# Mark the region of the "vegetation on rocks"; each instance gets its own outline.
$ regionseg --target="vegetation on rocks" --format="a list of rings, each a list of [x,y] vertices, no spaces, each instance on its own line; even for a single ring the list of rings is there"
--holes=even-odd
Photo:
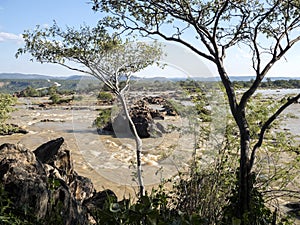
[[[13,124],[9,124],[5,123],[8,121],[6,120],[10,118],[10,113],[14,111],[15,110],[14,105],[16,104],[17,100],[16,98],[9,94],[6,94],[0,93],[0,135],[9,135],[11,134],[21,132],[19,133],[24,133],[28,132],[22,129],[17,125]]]

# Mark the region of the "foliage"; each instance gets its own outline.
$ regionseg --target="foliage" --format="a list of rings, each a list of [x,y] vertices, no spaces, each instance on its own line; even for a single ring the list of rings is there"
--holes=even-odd
[[[43,94],[34,88],[30,86],[27,86],[29,87],[25,87],[27,88],[23,90],[22,93],[23,96],[21,97],[41,97],[42,95]]]
[[[68,103],[74,100],[74,96],[73,96],[70,98],[64,98],[58,93],[57,88],[56,86],[51,86],[53,87],[48,88],[48,94],[50,95],[49,100],[53,101],[52,102],[52,104],[59,104]]]
[[[279,125],[282,121],[282,117],[270,126],[264,137],[264,143],[261,148],[264,150],[257,154],[256,159],[258,162],[250,175],[249,181],[251,190],[250,195],[250,207],[248,212],[243,215],[243,222],[250,225],[255,224],[292,224],[291,220],[287,219],[287,216],[279,209],[283,206],[279,206],[277,202],[278,198],[299,198],[297,187],[293,185],[294,180],[298,177],[299,171],[299,162],[295,152],[294,136],[287,132],[282,132],[278,129]],[[282,103],[286,102],[286,96],[279,103],[270,98],[258,94],[248,102],[249,106],[247,111],[250,127],[250,134],[253,141],[251,144],[255,143],[259,137],[260,128],[269,117],[276,112]],[[242,221],[235,216],[238,208],[237,201],[239,196],[238,169],[237,163],[234,164],[237,171],[233,174],[237,175],[229,194],[227,196],[227,200],[229,204],[223,207],[223,215],[222,224],[232,224],[234,220],[237,225]],[[238,152],[233,150],[239,148],[239,141],[237,138],[238,130],[235,126],[232,118],[229,117],[224,148],[230,152],[225,158],[232,160]],[[276,223],[272,221],[277,217]],[[291,184],[293,188],[289,189]]]
[[[0,90],[1,93],[12,94],[14,94],[21,97],[27,97],[22,93],[29,89],[33,90],[32,96],[44,96],[48,94],[47,88],[51,86],[53,82],[56,82],[62,85],[58,87],[57,88],[57,92],[61,94],[71,94],[77,89],[77,85],[79,81],[80,80],[74,80],[70,79],[62,80],[53,79],[51,84],[49,81],[45,79],[37,80],[39,79],[4,79],[0,80],[3,85],[1,85]],[[28,95],[29,98],[32,95]]]
[[[98,94],[97,98],[100,102],[107,103],[111,103],[114,99],[113,95],[109,92],[102,91]]]
[[[276,89],[299,89],[300,87],[300,80],[296,79],[280,80],[282,79],[271,80],[271,78],[267,78],[265,82],[264,80],[260,85],[261,88]],[[233,81],[234,86],[237,88],[250,88],[254,81],[253,79],[249,81]]]
[[[252,186],[250,193],[250,209],[247,213],[243,215],[243,220],[245,225],[257,225],[284,224],[282,223],[276,223],[276,211],[273,215],[270,209],[266,207],[264,199],[260,191],[256,188]],[[235,217],[238,206],[238,202],[239,186],[237,181],[236,184],[231,191],[232,195],[228,197],[230,204],[225,207],[223,213],[222,224],[226,225],[229,224],[240,224],[241,222],[240,218]],[[253,176],[249,179],[251,184],[252,185],[255,183],[255,176]]]
[[[13,106],[16,102],[16,98],[15,98],[8,94],[4,94],[0,93],[0,123],[3,124],[9,117],[9,113],[13,112],[14,110]]]
[[[18,57],[22,54],[29,53],[39,62],[54,63],[58,64],[72,70],[92,75],[102,81],[111,89],[114,82],[119,83],[130,74],[138,71],[149,65],[154,63],[161,54],[157,44],[150,45],[140,42],[135,43],[129,42],[122,43],[119,37],[115,35],[109,35],[105,26],[100,22],[96,27],[82,26],[77,30],[74,28],[68,27],[65,31],[55,23],[50,28],[42,28],[38,25],[34,31],[28,30],[24,32],[23,37],[25,41],[25,47],[17,50],[16,57]],[[71,62],[82,64],[87,68],[78,68],[67,63]]]
[[[111,122],[111,110],[112,112],[111,108],[107,108],[109,109],[101,109],[99,113],[99,114],[95,120],[94,119],[93,125],[96,126],[96,127],[101,129],[102,128],[110,122]]]
[[[172,209],[168,208],[167,202],[170,197],[166,195],[166,193],[162,191],[153,190],[149,195],[147,192],[144,196],[140,197],[136,203],[131,203],[129,199],[125,199],[121,202],[117,202],[111,199],[107,200],[104,205],[101,209],[97,209],[93,212],[93,216],[97,223],[97,224],[106,225],[114,224],[119,225],[149,225],[164,224],[168,225],[175,224],[187,225],[194,224],[203,224],[203,220],[196,214],[188,215]]]
[[[29,225],[33,224],[42,225],[35,217],[32,213],[28,212],[27,213],[23,210],[15,207],[8,194],[1,184],[0,187],[0,224],[5,225]]]
[[[49,100],[51,100],[53,104],[58,104],[60,100],[60,97],[57,93],[53,93],[49,98]]]
[[[13,106],[16,102],[17,101],[16,98],[8,94],[4,94],[0,93],[0,134],[7,134],[14,131],[19,128],[16,127],[5,123],[8,118],[10,118],[10,113],[14,111],[15,110]]]

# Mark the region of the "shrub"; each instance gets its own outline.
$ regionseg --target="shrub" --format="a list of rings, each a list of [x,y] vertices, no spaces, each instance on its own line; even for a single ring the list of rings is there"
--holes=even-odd
[[[15,110],[13,106],[16,102],[16,98],[8,94],[4,94],[0,93],[0,134],[4,134],[9,133],[12,128],[13,130],[13,127],[5,123],[8,118],[10,118],[10,113],[14,111]]]
[[[99,114],[95,120],[94,119],[93,126],[94,126],[101,129],[102,128],[110,122],[111,122],[111,108],[107,108],[109,109],[101,109],[99,112]]]
[[[101,103],[110,104],[111,104],[114,99],[114,96],[109,92],[102,91],[98,94],[97,98]]]
[[[58,104],[60,100],[60,96],[58,94],[54,93],[50,96],[49,100],[51,100],[53,104]]]

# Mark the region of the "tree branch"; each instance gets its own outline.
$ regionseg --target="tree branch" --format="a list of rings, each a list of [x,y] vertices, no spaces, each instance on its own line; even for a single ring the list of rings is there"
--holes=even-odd
[[[254,146],[251,153],[250,163],[249,168],[249,172],[250,172],[253,166],[257,149],[260,148],[263,142],[264,136],[266,131],[273,122],[286,108],[292,104],[297,102],[300,97],[300,94],[298,94],[298,95],[292,98],[289,98],[287,102],[278,109],[263,125],[260,132],[258,141]]]

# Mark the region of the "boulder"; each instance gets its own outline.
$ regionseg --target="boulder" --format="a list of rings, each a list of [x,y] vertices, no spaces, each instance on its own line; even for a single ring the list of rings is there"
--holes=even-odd
[[[37,148],[34,152],[35,155],[37,159],[41,161],[43,163],[45,163],[51,159],[57,154],[60,147],[63,144],[64,140],[61,136],[61,138],[55,139],[43,144]]]
[[[144,98],[144,99],[137,101],[130,109],[130,116],[134,124],[138,134],[140,138],[145,138],[161,136],[165,133],[165,129],[161,129],[163,126],[156,126],[155,120],[164,120],[164,115],[160,112],[149,107],[149,102],[156,102],[153,100],[149,100]],[[119,137],[127,137],[132,133],[130,129],[128,121],[122,113],[120,113],[110,122],[103,127],[97,130],[99,134],[105,134],[109,133],[117,135]],[[160,97],[157,101],[159,103],[162,101]]]
[[[30,208],[37,218],[42,218],[46,217],[48,210],[51,195],[48,190],[47,176],[43,166],[36,158],[33,152],[19,145],[5,144],[0,146],[0,179],[3,185],[4,189],[8,192],[9,196],[16,206],[18,208],[24,207],[28,209]]]
[[[54,224],[53,219],[60,217],[61,224],[71,225],[92,224],[90,210],[99,207],[104,204],[108,196],[115,196],[115,200],[117,201],[115,194],[111,191],[107,194],[107,190],[100,192],[96,191],[90,179],[79,175],[74,170],[70,150],[68,150],[63,138],[59,138],[43,144],[34,151],[28,149],[21,145],[7,144],[0,145],[0,181],[9,198],[13,201],[14,207],[20,211],[24,210],[33,214],[39,221],[45,221],[45,224]]]
[[[130,115],[136,128],[138,133],[141,138],[158,137],[162,136],[163,133],[167,133],[165,131],[165,129],[160,129],[163,127],[161,126],[157,126],[158,123],[155,122],[156,119],[163,120],[164,118],[163,114],[157,110],[152,109],[149,105],[149,101],[152,104],[160,104],[165,101],[161,98],[159,97],[155,97],[151,98],[149,97],[147,98],[142,99],[144,100],[137,101],[130,111]]]

